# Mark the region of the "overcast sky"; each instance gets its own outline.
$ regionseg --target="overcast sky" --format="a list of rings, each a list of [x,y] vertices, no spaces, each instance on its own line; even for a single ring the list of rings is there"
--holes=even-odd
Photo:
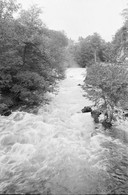
[[[107,41],[111,41],[112,37],[118,29],[122,26],[123,22],[123,19],[121,15],[122,10],[126,7],[128,0],[18,0],[23,6],[23,8],[28,8],[31,4],[36,4],[40,5],[43,9],[43,13],[42,18],[43,22],[51,29],[58,30],[64,30],[69,38],[74,39],[72,40],[77,40],[79,36],[85,37],[94,33],[95,32],[99,33],[102,37],[104,39]]]

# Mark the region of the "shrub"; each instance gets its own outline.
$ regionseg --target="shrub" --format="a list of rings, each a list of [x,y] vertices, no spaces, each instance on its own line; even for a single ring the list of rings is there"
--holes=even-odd
[[[98,96],[104,98],[104,100],[108,101],[111,105],[116,105],[116,107],[121,100],[122,102],[122,98],[125,101],[127,101],[128,95],[128,72],[126,68],[120,65],[116,64],[95,64],[87,69],[87,76],[85,80],[86,84],[88,85],[92,85],[94,90],[94,88],[96,88],[95,92],[96,96]]]
[[[116,64],[96,64],[94,65],[93,65],[87,69],[87,77],[85,78],[85,82],[87,86],[91,86],[90,90],[88,90],[88,93],[89,95],[96,103],[98,106],[97,102],[102,99],[103,100],[101,105],[99,106],[102,111],[109,117],[110,121],[108,122],[111,122],[113,118],[113,115],[114,107],[120,106],[121,107],[128,102],[128,71],[125,66]]]

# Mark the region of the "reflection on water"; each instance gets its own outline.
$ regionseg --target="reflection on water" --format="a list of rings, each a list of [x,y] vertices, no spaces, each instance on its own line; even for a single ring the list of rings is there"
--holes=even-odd
[[[88,106],[93,103],[83,97],[84,92],[78,84],[82,84],[84,78],[85,70],[78,68],[67,69],[67,78],[60,83],[60,87],[58,95],[50,94],[52,100],[50,104],[43,107],[37,115],[30,114],[23,112],[15,112],[8,117],[0,117],[0,193],[11,194],[22,193],[50,195],[58,195],[62,194],[67,195],[102,194],[117,193],[128,194],[128,184],[127,180],[128,168],[127,170],[128,164],[127,133],[118,129],[108,130],[104,131],[99,125],[95,130],[95,125],[91,117],[90,113],[81,114],[81,110],[84,106]]]

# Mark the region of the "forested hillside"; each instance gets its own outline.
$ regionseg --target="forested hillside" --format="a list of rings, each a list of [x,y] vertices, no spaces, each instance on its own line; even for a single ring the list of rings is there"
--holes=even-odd
[[[43,98],[44,93],[52,89],[56,82],[56,80],[62,78],[64,74],[65,49],[68,43],[68,40],[65,34],[61,32],[48,29],[45,25],[40,18],[42,11],[38,6],[32,6],[27,10],[23,10],[19,4],[17,4],[15,0],[1,0],[0,3],[0,68],[0,114],[8,115],[13,109],[21,107],[28,107],[40,104],[44,99]]]

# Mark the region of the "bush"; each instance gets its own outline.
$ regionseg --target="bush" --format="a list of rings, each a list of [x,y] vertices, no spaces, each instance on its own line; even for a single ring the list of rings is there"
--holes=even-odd
[[[120,106],[122,107],[127,101],[128,103],[128,71],[125,66],[116,64],[95,64],[87,69],[87,76],[85,80],[86,85],[88,86],[88,85],[92,87],[90,88],[92,89],[88,90],[89,97],[90,95],[94,101],[97,102],[102,99],[103,100],[101,106],[100,104],[100,108],[107,116],[107,120],[109,116],[110,121],[108,122],[111,122],[113,117],[112,114],[113,116],[114,107]]]
[[[128,95],[128,72],[126,68],[120,65],[114,64],[96,64],[87,69],[87,76],[85,80],[85,81],[87,85],[92,85],[94,89],[95,88],[97,89],[96,92],[97,96],[99,93],[99,97],[101,97],[108,101],[110,104],[115,105],[117,106],[120,101],[122,101],[122,99],[125,101],[127,101]]]

